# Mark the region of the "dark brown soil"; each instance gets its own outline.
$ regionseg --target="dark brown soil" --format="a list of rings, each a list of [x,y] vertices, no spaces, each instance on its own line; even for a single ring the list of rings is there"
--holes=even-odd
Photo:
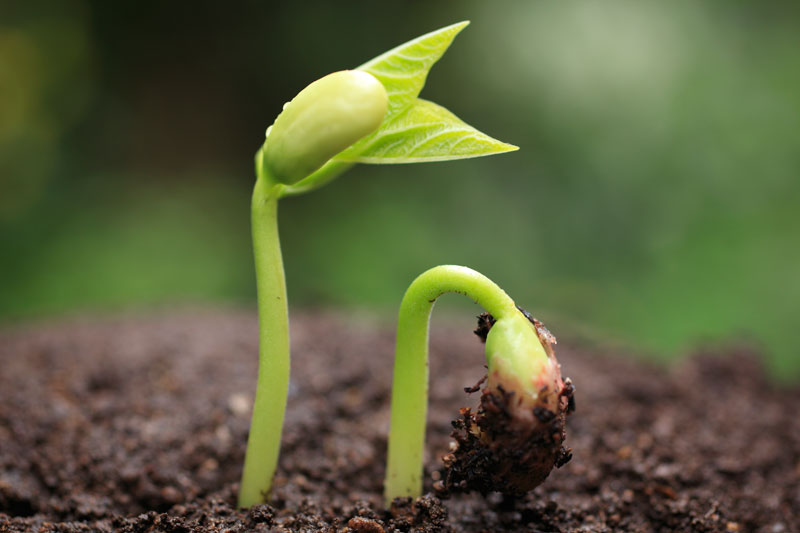
[[[293,373],[280,467],[272,503],[242,511],[235,509],[235,496],[246,439],[256,366],[257,327],[253,314],[223,312],[124,318],[9,328],[0,333],[0,531],[483,531],[758,531],[775,533],[800,531],[800,389],[777,390],[767,383],[757,359],[742,351],[697,355],[669,372],[609,354],[559,343],[558,359],[577,387],[577,412],[568,418],[566,436],[575,457],[529,495],[512,501],[496,495],[457,495],[443,502],[431,495],[384,512],[381,503],[394,332],[391,328],[331,315],[304,315],[293,318]],[[462,405],[476,406],[479,395],[463,393],[484,374],[482,346],[471,332],[473,319],[464,319],[459,327],[433,325],[426,490],[432,490],[441,457],[448,453],[452,420]]]

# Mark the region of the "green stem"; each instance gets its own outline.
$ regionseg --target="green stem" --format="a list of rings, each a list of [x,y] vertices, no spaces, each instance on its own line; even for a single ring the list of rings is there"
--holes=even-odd
[[[465,267],[449,265],[433,267],[416,278],[404,295],[399,312],[391,406],[391,420],[384,496],[387,507],[395,497],[419,497],[422,492],[422,458],[424,446],[428,389],[428,344],[430,315],[436,299],[444,293],[453,292],[468,296],[498,319],[518,312],[512,299],[499,287],[480,273]]]
[[[238,502],[239,507],[248,507],[265,501],[270,492],[279,454],[282,428],[287,399],[290,367],[288,314],[285,279],[278,232],[277,213],[279,191],[282,186],[272,184],[268,176],[260,175],[256,182],[252,199],[252,229],[257,283],[259,328],[259,356],[258,381]]]
[[[292,185],[285,186],[280,192],[280,197],[300,195],[323,186],[337,177],[352,166],[352,163],[342,162],[332,160],[329,161],[319,169],[309,176]]]

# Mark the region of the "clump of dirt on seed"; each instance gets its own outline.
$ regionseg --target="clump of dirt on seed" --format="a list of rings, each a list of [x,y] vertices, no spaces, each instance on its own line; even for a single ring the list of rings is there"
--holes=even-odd
[[[470,407],[461,408],[459,418],[453,421],[453,450],[442,459],[444,467],[434,488],[442,497],[452,493],[476,491],[484,495],[490,492],[499,492],[509,496],[521,496],[541,484],[555,467],[560,468],[572,458],[571,450],[564,447],[566,416],[574,410],[574,387],[568,377],[563,382],[558,378],[560,390],[550,390],[544,386],[533,405],[523,405],[523,399],[499,385],[493,391],[486,387],[481,391],[480,403],[475,413]],[[555,358],[551,349],[556,340],[538,320],[521,310],[534,325],[549,356]],[[484,343],[495,319],[487,313],[478,316],[478,328],[474,331]],[[483,377],[475,386],[464,388],[467,393],[477,392],[487,377]]]

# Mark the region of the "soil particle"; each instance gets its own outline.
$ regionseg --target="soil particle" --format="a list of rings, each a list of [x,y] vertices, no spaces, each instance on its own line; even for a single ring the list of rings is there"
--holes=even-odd
[[[432,532],[451,531],[451,527],[447,524],[448,512],[439,499],[429,494],[416,499],[406,498],[396,498],[389,509],[389,513],[391,517],[390,526],[403,531],[419,532],[428,531]]]
[[[347,527],[357,533],[384,533],[385,529],[377,521],[361,517],[353,517],[347,523]]]
[[[530,493],[514,498],[497,494],[457,494],[442,502],[431,493],[442,457],[450,453],[450,421],[464,401],[464,390],[485,372],[483,348],[469,333],[469,319],[454,327],[438,324],[432,330],[431,381],[424,497],[382,509],[382,494],[394,337],[393,328],[317,314],[293,316],[292,380],[279,469],[271,502],[242,511],[234,506],[249,421],[257,359],[257,324],[254,315],[242,312],[186,312],[145,318],[111,318],[11,327],[0,330],[0,531],[275,531],[548,531],[711,531],[800,532],[800,388],[777,389],[766,380],[757,356],[739,347],[696,354],[671,370],[560,342],[558,359],[580,387],[581,409],[565,422],[574,458]]]
[[[476,328],[473,333],[479,337],[481,341],[485,343],[489,332],[494,324],[495,320],[493,316],[489,313],[484,312],[478,315],[478,323]]]

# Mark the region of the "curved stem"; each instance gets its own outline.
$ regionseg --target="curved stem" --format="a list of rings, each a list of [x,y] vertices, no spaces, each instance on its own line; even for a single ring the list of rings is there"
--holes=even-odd
[[[483,275],[467,267],[448,265],[433,267],[417,277],[406,292],[399,311],[391,407],[391,421],[384,495],[387,506],[395,497],[416,497],[422,494],[422,458],[424,446],[428,389],[428,344],[430,315],[436,299],[444,293],[453,292],[467,296],[483,307],[497,319],[517,312],[514,302],[503,290]]]
[[[267,176],[262,175],[257,179],[252,198],[252,229],[257,283],[259,328],[259,354],[258,381],[238,502],[239,507],[248,507],[264,501],[269,494],[278,460],[283,422],[287,399],[290,367],[288,314],[284,271],[278,232],[277,213],[279,185],[273,185]]]

